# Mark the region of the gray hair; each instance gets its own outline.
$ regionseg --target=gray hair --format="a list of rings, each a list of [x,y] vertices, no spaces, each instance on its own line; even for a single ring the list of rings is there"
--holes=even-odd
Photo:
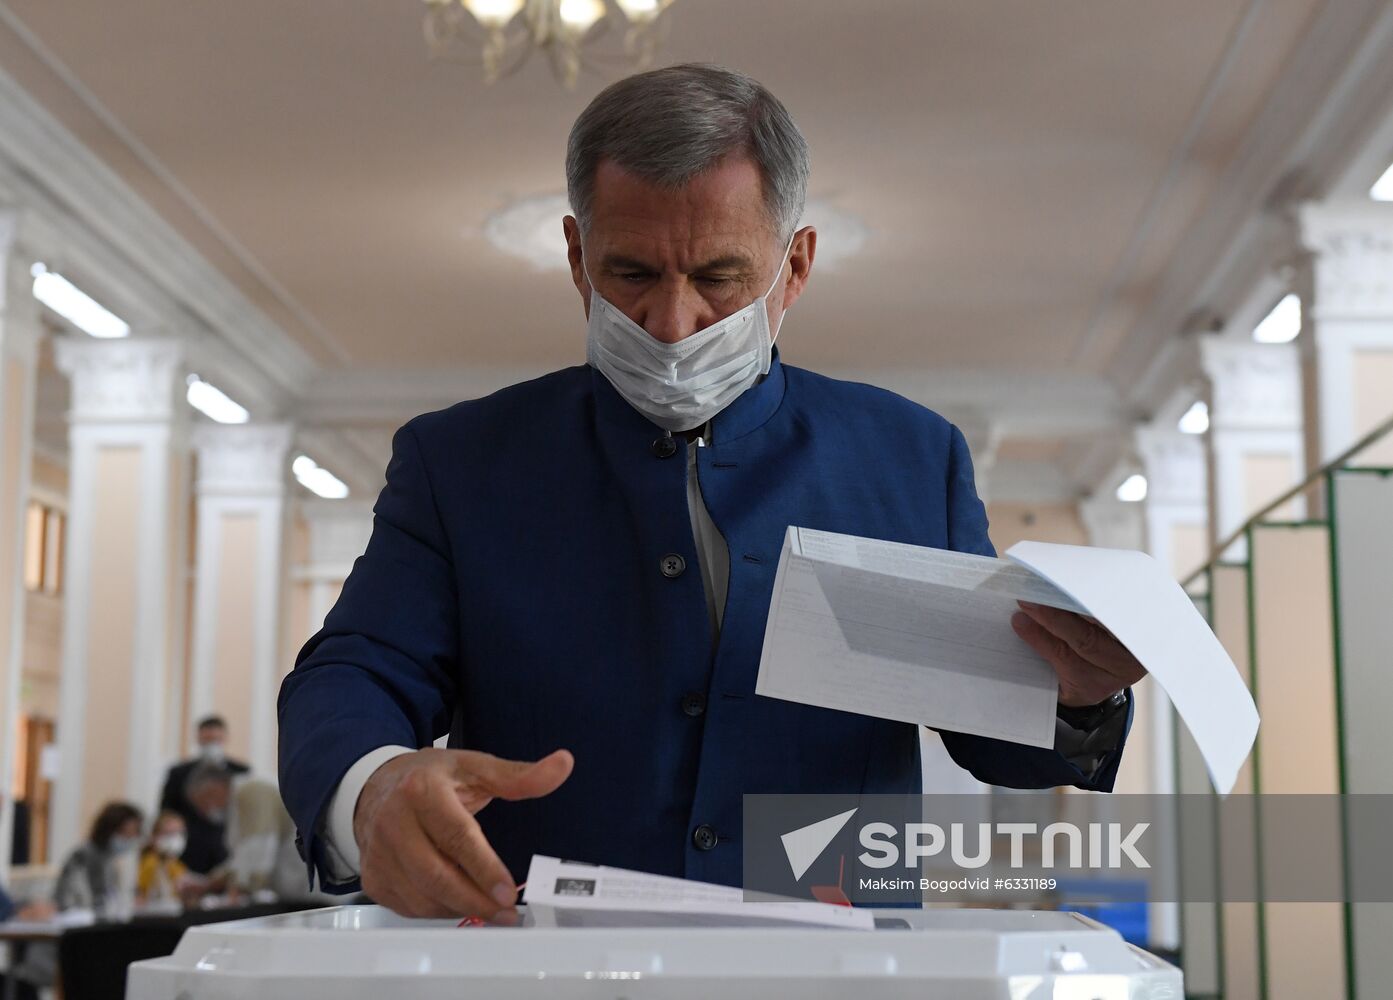
[[[230,787],[234,776],[225,768],[219,765],[208,762],[200,762],[192,768],[185,779],[183,789],[186,797],[195,793],[203,787],[214,784],[222,784]]]
[[[802,216],[810,167],[808,145],[783,104],[760,83],[742,74],[714,65],[683,64],[634,75],[610,85],[594,98],[574,123],[567,142],[566,169],[569,200],[583,233],[590,228],[595,170],[605,158],[647,181],[676,190],[731,153],[747,153],[761,169],[766,210],[780,240],[789,239]]]

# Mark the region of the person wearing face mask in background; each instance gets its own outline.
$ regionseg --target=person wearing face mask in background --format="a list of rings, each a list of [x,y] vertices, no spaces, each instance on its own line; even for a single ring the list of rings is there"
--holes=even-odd
[[[143,821],[141,810],[128,802],[110,802],[103,807],[94,820],[87,841],[73,850],[64,861],[56,883],[53,901],[60,911],[83,909],[92,911],[99,917],[118,919],[128,916],[134,904],[136,856],[140,846]]]
[[[226,757],[225,747],[228,733],[226,723],[220,716],[212,715],[200,720],[196,728],[197,756],[174,765],[167,772],[159,809],[176,813],[183,817],[187,830],[187,845],[180,860],[194,873],[206,875],[226,860],[225,828],[220,820],[208,818],[189,802],[186,791],[189,776],[198,765],[205,764],[222,768],[232,775],[246,774],[250,770],[247,764]]]
[[[809,283],[818,235],[801,221],[809,172],[809,148],[782,103],[754,79],[720,67],[685,64],[639,74],[606,87],[578,117],[569,136],[565,165],[572,215],[563,221],[569,271],[585,317],[586,363],[413,419],[397,432],[370,539],[318,634],[305,645],[280,691],[280,784],[309,869],[332,892],[362,888],[377,901],[414,917],[475,914],[514,923],[518,884],[535,853],[738,886],[744,793],[918,794],[922,787],[917,726],[755,696],[755,680],[779,553],[790,524],[986,555],[993,552],[964,434],[938,414],[890,392],[784,365],[779,352],[797,345],[781,324]],[[1140,665],[1100,630],[1080,616],[1024,610],[1012,625],[1061,677],[1055,747],[1027,747],[950,731],[941,735],[955,761],[987,784],[1110,790],[1120,761]],[[912,287],[891,305],[904,330],[876,330],[863,314],[840,315],[851,366],[861,338],[932,335],[912,328]],[[517,328],[526,328],[529,302],[517,302]],[[449,733],[449,750],[429,745]]]
[[[179,814],[165,810],[156,817],[150,839],[141,855],[136,884],[136,902],[147,908],[178,910],[197,901],[207,886],[207,880],[190,872],[180,859],[187,842],[185,821]]]

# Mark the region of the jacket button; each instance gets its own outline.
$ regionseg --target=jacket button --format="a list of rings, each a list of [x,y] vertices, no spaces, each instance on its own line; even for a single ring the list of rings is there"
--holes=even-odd
[[[686,567],[685,559],[679,554],[670,553],[662,557],[660,564],[661,574],[670,579],[678,577],[683,573]]]
[[[706,705],[706,698],[701,692],[688,692],[681,698],[681,705],[683,713],[690,717],[699,717],[704,713]]]
[[[709,851],[716,846],[719,838],[713,828],[705,823],[696,827],[692,835],[693,844],[698,850]]]
[[[654,440],[651,445],[652,452],[658,459],[664,459],[672,457],[677,452],[677,446],[673,437],[665,435]]]

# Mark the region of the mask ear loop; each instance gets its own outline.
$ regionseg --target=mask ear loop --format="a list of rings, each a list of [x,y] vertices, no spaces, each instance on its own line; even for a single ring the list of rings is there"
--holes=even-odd
[[[791,236],[773,281],[763,297],[767,305],[767,299],[779,282],[784,264],[789,262],[792,244],[797,234],[796,228]],[[776,342],[787,310],[782,310],[777,324],[771,338],[771,348]]]
[[[582,271],[587,283],[590,287],[590,299],[593,309],[593,303],[597,293],[594,282],[588,272],[588,263],[587,265],[588,256],[582,242]]]

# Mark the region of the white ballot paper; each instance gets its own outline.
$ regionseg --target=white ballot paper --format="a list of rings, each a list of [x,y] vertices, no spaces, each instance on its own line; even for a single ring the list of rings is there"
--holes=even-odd
[[[1218,792],[1228,794],[1256,736],[1257,710],[1233,663],[1183,590],[1149,556],[1139,552],[1033,542],[1018,543],[1001,559],[790,526],[778,566],[756,686],[759,695],[1043,747],[1053,746],[1058,685],[1053,670],[1010,627],[1019,600],[1090,615],[1115,634],[1168,694],[1196,740]]]
[[[742,889],[622,869],[567,861],[543,855],[533,855],[526,880],[525,903],[536,926],[593,927],[640,926],[737,926],[808,925],[847,929],[874,930],[874,915],[870,910],[810,901],[745,901]]]

